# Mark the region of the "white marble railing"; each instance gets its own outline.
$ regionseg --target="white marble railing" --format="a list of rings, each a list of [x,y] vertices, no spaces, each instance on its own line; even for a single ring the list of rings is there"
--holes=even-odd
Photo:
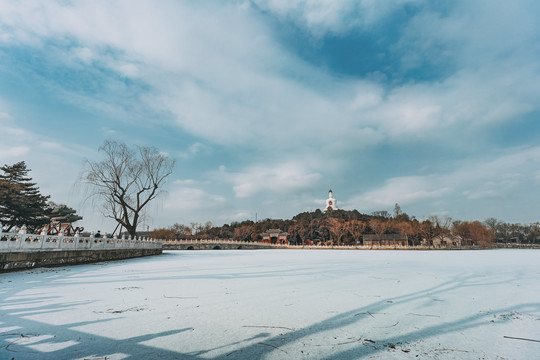
[[[181,239],[177,240],[165,239],[167,240],[162,240],[163,244],[168,244],[172,245],[177,244],[223,244],[244,245],[248,244],[251,245],[270,246],[277,247],[286,247],[291,245],[285,244],[276,244],[266,243],[254,241],[242,241],[231,239]]]
[[[120,238],[95,237],[93,233],[88,237],[82,237],[77,233],[73,236],[56,235],[38,234],[28,234],[24,226],[18,233],[3,233],[0,225],[0,252],[18,252],[41,251],[82,250],[128,249],[149,248],[162,248],[162,244],[161,240],[157,240],[145,238],[133,239],[124,237]]]
[[[168,244],[172,245],[179,244],[232,244],[243,245],[248,244],[252,245],[269,246],[279,248],[301,248],[324,249],[369,249],[373,248],[382,249],[392,249],[396,248],[398,249],[409,248],[409,246],[396,244],[388,245],[368,245],[370,244],[362,245],[338,245],[316,244],[277,244],[248,241],[241,241],[230,239],[183,239],[175,240],[165,239],[167,240],[162,240],[163,244]]]

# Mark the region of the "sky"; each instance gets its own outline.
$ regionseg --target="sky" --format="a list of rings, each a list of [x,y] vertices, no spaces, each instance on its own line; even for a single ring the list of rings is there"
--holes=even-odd
[[[540,4],[535,1],[431,1],[413,0],[377,1],[320,0],[142,1],[0,1],[0,165],[25,161],[43,195],[74,208],[85,218],[78,225],[110,232],[114,227],[88,200],[78,180],[86,160],[102,160],[98,148],[106,140],[119,140],[131,146],[152,146],[178,161],[166,187],[167,193],[153,203],[141,228],[150,228],[210,221],[217,225],[238,221],[271,218],[288,219],[300,212],[322,209],[331,187],[339,208],[369,213],[382,210],[392,211],[397,202],[403,211],[421,220],[435,214],[463,220],[483,220],[493,217],[509,222],[527,223],[540,221],[540,100],[540,21]]]

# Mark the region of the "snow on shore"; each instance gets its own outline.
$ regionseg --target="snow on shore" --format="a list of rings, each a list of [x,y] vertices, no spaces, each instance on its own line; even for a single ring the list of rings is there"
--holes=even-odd
[[[533,250],[434,251],[249,250],[215,251],[171,251],[159,256],[114,262],[49,269],[40,269],[0,275],[0,359],[368,359],[532,359],[540,353],[540,338],[540,252]]]

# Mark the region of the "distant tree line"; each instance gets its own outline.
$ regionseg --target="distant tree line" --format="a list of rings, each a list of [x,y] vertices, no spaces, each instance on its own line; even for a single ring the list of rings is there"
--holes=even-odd
[[[240,241],[260,241],[262,233],[270,229],[279,229],[289,233],[289,242],[295,244],[305,244],[348,245],[363,244],[363,234],[406,234],[411,246],[422,245],[432,246],[436,237],[461,236],[464,244],[488,247],[496,241],[503,243],[540,244],[540,224],[536,223],[528,225],[510,224],[491,218],[483,222],[454,220],[449,217],[432,216],[421,221],[402,212],[397,203],[393,215],[387,211],[377,211],[367,215],[354,210],[336,210],[324,212],[318,209],[313,212],[301,212],[290,220],[272,219],[265,219],[255,222],[249,220],[216,226],[209,222],[204,224],[192,223],[188,226],[177,223],[171,227],[155,229],[150,235],[155,238],[168,239],[232,239]]]

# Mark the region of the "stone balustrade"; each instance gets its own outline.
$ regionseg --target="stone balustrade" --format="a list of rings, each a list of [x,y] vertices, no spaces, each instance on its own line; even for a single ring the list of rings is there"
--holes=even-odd
[[[164,249],[182,249],[187,248],[191,245],[195,246],[195,248],[205,248],[205,245],[224,245],[224,248],[241,248],[233,246],[241,246],[246,249],[265,248],[276,248],[299,249],[342,249],[346,250],[363,249],[409,249],[409,246],[397,244],[387,245],[376,245],[376,246],[367,244],[363,245],[342,245],[320,244],[290,244],[266,243],[255,241],[240,241],[232,239],[181,239],[175,240],[167,239],[162,241]]]
[[[43,232],[40,234],[28,234],[24,225],[17,233],[4,233],[0,223],[0,252],[22,252],[45,251],[84,250],[135,249],[162,249],[162,244],[161,240],[150,239],[146,238],[133,238],[123,236],[119,239],[116,235],[111,238],[105,237],[95,237],[93,232],[90,237],[81,237],[78,232],[72,236],[65,236],[61,233],[57,235],[48,235]]]

